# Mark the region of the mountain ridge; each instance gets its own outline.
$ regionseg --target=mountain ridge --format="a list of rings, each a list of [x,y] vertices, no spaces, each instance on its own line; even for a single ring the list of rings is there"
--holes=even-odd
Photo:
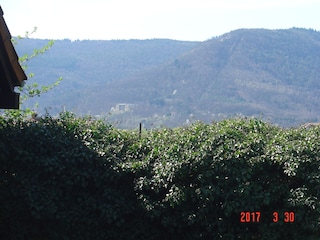
[[[120,122],[119,127],[132,127],[137,126],[137,122],[144,121],[147,126],[156,126],[160,125],[177,126],[196,119],[210,121],[237,115],[256,116],[263,116],[273,122],[283,126],[290,126],[299,124],[306,121],[319,121],[319,110],[320,82],[318,69],[320,65],[320,32],[308,29],[293,28],[280,30],[252,29],[239,29],[208,40],[204,42],[183,43],[189,45],[179,52],[172,54],[160,63],[156,63],[148,68],[141,68],[131,74],[123,75],[113,81],[99,81],[95,86],[85,85],[86,89],[80,88],[79,92],[83,91],[83,95],[80,94],[78,103],[72,107],[80,113],[90,113],[96,115],[106,115],[115,104],[126,103],[134,107],[130,111],[113,113],[109,119],[116,122]],[[159,46],[155,52],[149,54],[149,60],[144,59],[144,46],[138,56],[142,55],[141,66],[145,64],[162,51]],[[171,48],[167,47],[169,53]]]

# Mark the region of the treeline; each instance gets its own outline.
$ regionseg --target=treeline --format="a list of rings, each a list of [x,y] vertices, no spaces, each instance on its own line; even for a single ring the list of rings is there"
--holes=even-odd
[[[0,235],[2,239],[40,239],[216,239],[320,239],[320,205],[318,200],[320,196],[320,127],[298,129],[294,128],[285,130],[256,119],[232,119],[210,124],[198,122],[190,126],[171,129],[164,128],[151,131],[144,131],[140,137],[136,130],[129,131],[119,130],[101,121],[94,121],[89,117],[79,118],[67,111],[55,119],[47,115],[40,119],[26,120],[0,117]]]

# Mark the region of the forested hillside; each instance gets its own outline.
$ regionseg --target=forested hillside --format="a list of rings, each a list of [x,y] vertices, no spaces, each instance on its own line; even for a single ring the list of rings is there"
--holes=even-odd
[[[174,126],[181,125],[198,119],[207,121],[218,120],[235,115],[258,116],[282,126],[293,126],[306,122],[319,121],[320,103],[320,75],[319,71],[320,61],[320,33],[312,30],[294,28],[286,30],[242,29],[228,33],[201,43],[164,40],[97,41],[58,41],[50,52],[31,64],[29,69],[38,75],[39,79],[53,79],[58,75],[63,77],[64,81],[55,91],[38,99],[41,107],[52,107],[52,111],[62,110],[62,106],[81,114],[106,115],[112,110],[109,119],[121,127],[136,127],[138,122],[143,122],[147,128],[161,125]],[[21,53],[36,47],[37,40],[27,40],[17,44]],[[122,111],[116,111],[118,103],[125,103],[126,109]],[[25,43],[29,43],[27,49]]]
[[[40,106],[38,110],[43,112],[44,108],[50,109],[52,114],[56,114],[64,108],[75,111],[80,114],[85,114],[87,113],[98,114],[96,107],[92,102],[101,100],[101,96],[97,95],[97,90],[109,82],[114,82],[148,69],[152,69],[173,59],[196,46],[199,42],[186,42],[162,39],[142,40],[84,41],[72,41],[67,40],[56,40],[53,47],[43,55],[33,59],[28,64],[27,73],[34,73],[35,77],[27,81],[43,84],[48,84],[54,82],[57,78],[61,76],[63,80],[59,87],[44,95],[39,98],[31,100],[28,105],[32,106],[34,102],[39,102]],[[49,40],[29,39],[23,39],[18,41],[16,48],[19,56],[32,53],[36,49],[43,47]],[[108,113],[111,107],[103,108],[103,113]],[[89,104],[89,108],[83,105],[84,102]],[[93,98],[89,94],[94,94]]]

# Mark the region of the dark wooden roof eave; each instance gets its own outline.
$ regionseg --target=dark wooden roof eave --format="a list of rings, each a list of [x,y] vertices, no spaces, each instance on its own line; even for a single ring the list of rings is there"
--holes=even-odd
[[[4,52],[1,51],[1,66],[0,67],[5,68],[6,68],[8,83],[13,91],[14,86],[21,86],[23,85],[23,81],[27,80],[27,77],[24,72],[19,63],[18,56],[11,41],[11,35],[5,21],[3,17],[3,12],[1,6],[0,7],[0,41],[1,49],[2,51],[3,48]]]
[[[3,16],[3,11],[0,5],[0,108],[9,109],[19,109],[19,93],[14,92],[14,87],[19,86],[23,86],[23,81],[28,79],[24,72],[19,63],[18,55],[17,54],[12,43],[11,38],[12,38]]]

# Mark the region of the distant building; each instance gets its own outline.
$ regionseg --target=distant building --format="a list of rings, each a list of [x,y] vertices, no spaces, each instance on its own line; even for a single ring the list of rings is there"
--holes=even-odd
[[[120,103],[118,104],[116,104],[116,106],[111,108],[111,112],[120,113],[132,111],[132,110],[134,106],[134,104]]]

